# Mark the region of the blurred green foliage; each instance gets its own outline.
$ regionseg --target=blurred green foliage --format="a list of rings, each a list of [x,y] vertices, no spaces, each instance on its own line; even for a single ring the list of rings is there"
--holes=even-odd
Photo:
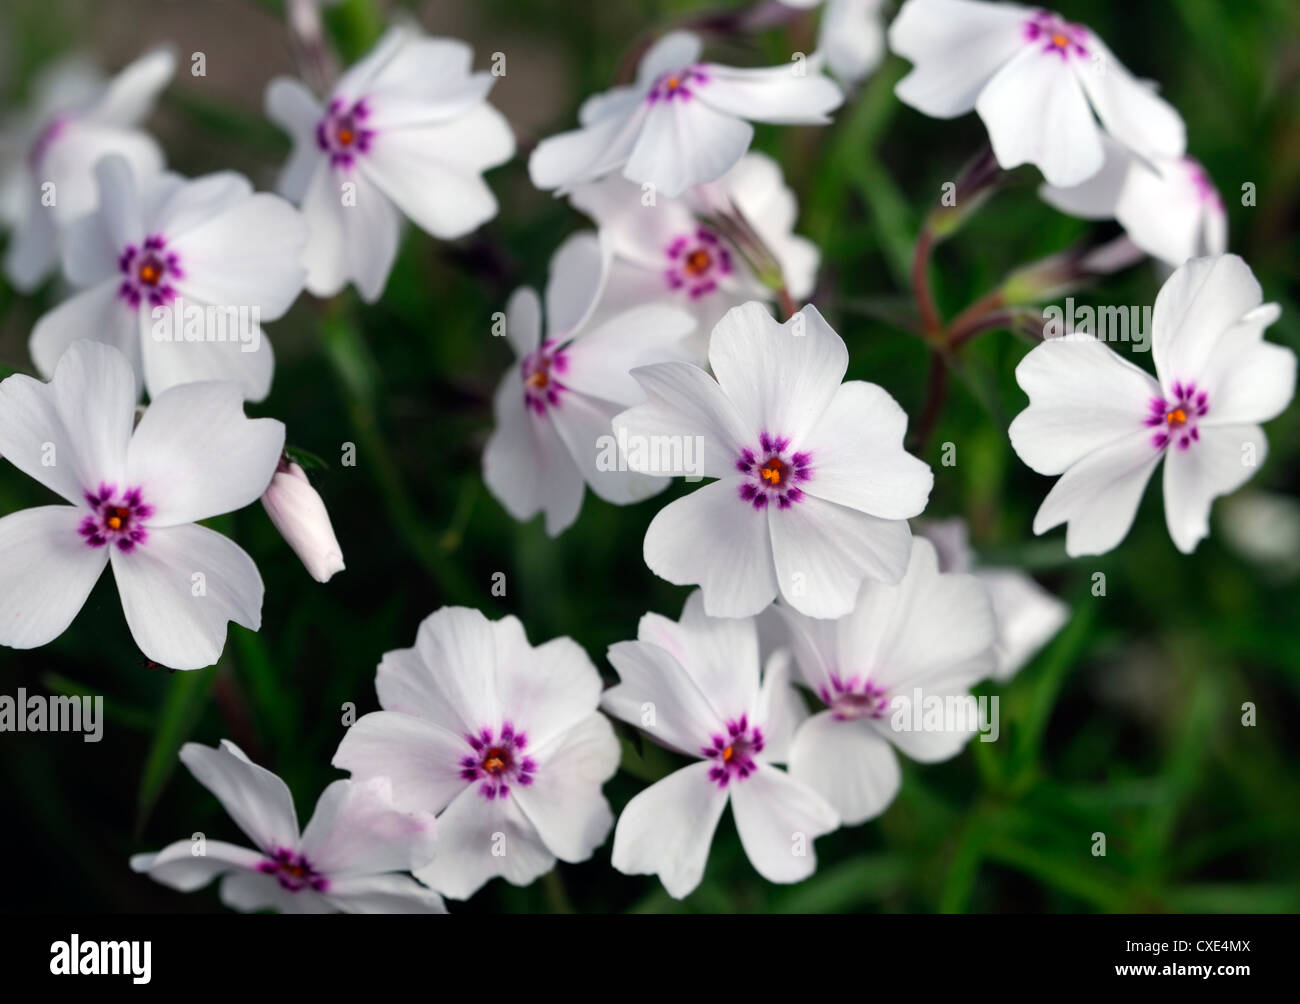
[[[182,897],[128,872],[127,857],[197,831],[239,839],[217,802],[176,765],[180,743],[230,738],[289,782],[304,821],[328,781],[344,703],[374,709],[373,672],[383,651],[411,645],[420,619],[443,604],[472,604],[493,617],[517,613],[534,642],[571,634],[610,676],[606,645],[631,636],[646,609],[676,614],[687,592],[655,579],[639,557],[645,525],[669,495],[621,510],[588,496],[580,520],[558,540],[511,520],[484,489],[478,463],[491,421],[489,395],[510,357],[489,326],[512,287],[544,283],[550,252],[585,221],[564,203],[530,188],[522,157],[488,175],[502,202],[501,215],[473,237],[447,246],[411,229],[383,300],[367,307],[351,291],[324,304],[307,296],[269,332],[280,358],[271,399],[253,411],[285,420],[291,444],[325,461],[313,475],[332,512],[349,568],[326,587],[313,584],[257,506],[217,521],[256,558],[267,587],[261,634],[234,627],[222,663],[201,673],[169,674],[141,661],[107,574],[69,632],[37,652],[0,651],[0,689],[105,694],[109,724],[98,746],[71,736],[0,735],[6,858],[26,863],[9,877],[7,910],[220,910],[214,890]],[[1012,370],[1029,346],[1003,331],[978,338],[961,357],[946,409],[926,452],[937,478],[930,515],[964,515],[986,560],[1029,567],[1075,608],[1070,625],[1009,685],[981,689],[1001,696],[1001,738],[938,766],[906,765],[902,792],[882,818],[818,841],[819,872],[794,888],[768,885],[748,865],[729,817],[721,824],[703,884],[678,904],[653,879],[624,877],[609,867],[609,847],[523,890],[495,881],[461,909],[472,911],[1300,911],[1300,584],[1276,580],[1227,549],[1218,531],[1189,558],[1176,552],[1165,529],[1157,478],[1124,545],[1100,559],[1067,560],[1061,532],[1035,540],[1030,521],[1048,486],[1013,456],[1004,428],[1024,403]],[[1284,313],[1269,337],[1299,350],[1300,8],[1291,0],[1119,3],[1061,0],[1062,12],[1095,28],[1135,73],[1155,79],[1187,119],[1190,151],[1205,163],[1228,201],[1232,250],[1243,255]],[[927,350],[917,338],[874,318],[905,303],[912,242],[928,206],[985,138],[977,117],[934,121],[897,102],[891,91],[907,65],[892,55],[824,130],[760,128],[757,146],[779,157],[802,203],[800,229],[824,249],[817,303],[851,347],[850,376],[882,383],[915,418],[924,396]],[[483,64],[499,48],[519,75],[544,53],[553,116],[540,133],[572,127],[581,98],[606,87],[635,40],[700,10],[700,2],[557,3],[552,0],[449,0],[419,13],[427,30],[464,36]],[[1105,229],[1063,217],[1037,201],[1032,170],[996,197],[935,255],[939,307],[950,317],[1015,267]],[[260,114],[260,87],[287,67],[245,66],[252,83],[239,101],[185,80],[164,97],[162,137],[174,167],[191,175],[235,165],[268,186],[289,145]],[[38,64],[74,43],[98,51],[88,4],[17,1],[0,12],[10,60],[7,98],[17,100]],[[813,47],[814,27],[807,17],[784,29],[712,43],[720,59],[758,66]],[[30,372],[25,337],[56,291],[29,300],[0,285],[0,366]],[[1300,408],[1269,424],[1271,457],[1251,486],[1296,495]],[[365,51],[386,20],[373,0],[350,0],[327,13],[331,33],[349,59]],[[616,809],[675,763],[667,752],[626,747],[625,768],[606,789]],[[1090,303],[1151,304],[1161,277],[1145,264],[1075,297]],[[41,489],[7,466],[0,470],[0,513],[47,501]],[[201,38],[210,63],[240,59],[241,33],[211,31]],[[260,33],[283,34],[281,3],[225,0],[252,9]],[[115,4],[130,24],[158,5]],[[518,102],[543,85],[507,79]],[[957,466],[939,466],[941,443],[956,444]],[[1235,197],[1247,181],[1259,190],[1255,208]],[[343,443],[357,444],[357,466],[338,463]],[[506,597],[490,594],[493,572],[506,573]],[[1255,728],[1240,724],[1245,701],[1259,709]],[[1107,835],[1106,857],[1091,854],[1095,832]],[[1106,573],[1106,596],[1092,595],[1094,573]]]

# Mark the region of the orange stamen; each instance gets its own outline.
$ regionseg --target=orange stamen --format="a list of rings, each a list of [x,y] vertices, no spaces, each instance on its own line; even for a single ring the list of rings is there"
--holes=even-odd
[[[1184,424],[1187,420],[1187,415],[1183,409],[1179,408],[1171,411],[1167,414],[1167,423],[1172,426]]]

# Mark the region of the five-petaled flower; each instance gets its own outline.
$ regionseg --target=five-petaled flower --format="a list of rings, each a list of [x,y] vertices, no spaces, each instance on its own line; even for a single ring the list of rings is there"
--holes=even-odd
[[[731,310],[715,328],[708,350],[714,377],[695,365],[672,361],[633,370],[650,399],[613,419],[620,441],[658,437],[696,437],[702,441],[700,473],[718,480],[666,506],[651,522],[644,543],[644,558],[652,571],[676,585],[699,584],[710,616],[755,616],[780,593],[794,608],[815,617],[839,617],[850,611],[864,577],[897,583],[906,570],[912,537],[906,520],[922,513],[934,480],[930,467],[902,449],[907,416],[891,396],[877,385],[859,381],[842,382],[849,357],[844,342],[811,305],[781,325],[760,304],[751,302]],[[687,474],[686,470],[661,470],[656,473]],[[629,453],[630,467],[641,459]]]
[[[222,903],[241,912],[274,909],[287,914],[352,913],[446,913],[442,898],[404,873],[427,864],[434,857],[436,824],[432,814],[396,808],[390,782],[381,778],[362,783],[340,780],[326,787],[306,828],[300,832],[292,797],[282,778],[253,762],[236,746],[225,739],[216,749],[189,742],[181,748],[180,759],[198,780],[214,794],[257,850],[205,838],[201,846],[191,839],[180,840],[155,853],[137,854],[130,859],[131,868],[183,893],[199,889],[220,876]]]
[[[1280,316],[1277,304],[1263,304],[1261,288],[1248,266],[1234,254],[1189,260],[1168,279],[1157,297],[1151,321],[1155,379],[1091,336],[1069,335],[1037,345],[1021,362],[1015,374],[1031,403],[1010,425],[1011,443],[1022,460],[1041,475],[1061,475],[1035,516],[1033,531],[1040,534],[1066,522],[1066,551],[1073,556],[1108,552],[1127,535],[1146,485],[1160,460],[1164,459],[1164,503],[1167,526],[1177,549],[1189,554],[1208,533],[1211,501],[1242,486],[1264,461],[1268,443],[1259,424],[1281,414],[1294,396],[1296,358],[1292,350],[1263,341],[1263,330]]]
[[[196,669],[214,664],[224,648],[228,621],[259,629],[264,585],[251,558],[229,539],[197,523],[255,502],[270,483],[284,444],[284,427],[278,420],[245,418],[239,386],[229,382],[203,382],[174,387],[157,397],[133,431],[138,392],[131,366],[118,350],[94,341],[79,341],[65,353],[48,385],[19,374],[0,383],[0,456],[71,503],[29,509],[0,519],[0,644],[23,649],[38,647],[60,636],[80,610],[106,566],[111,563],[128,625],[137,644],[148,659],[173,669]]]
[[[601,679],[585,652],[569,638],[558,638],[534,648],[514,616],[491,622],[477,610],[450,606],[433,613],[421,624],[414,648],[385,653],[375,683],[383,710],[365,715],[347,731],[332,762],[358,779],[390,777],[397,805],[439,814],[439,852],[432,864],[416,870],[417,877],[449,898],[466,899],[495,875],[524,886],[551,869],[557,858],[570,862],[585,861],[604,840],[614,819],[600,788],[617,769],[620,748],[608,720],[597,711]]]
[[[679,621],[648,613],[640,622],[637,640],[615,643],[607,654],[621,681],[603,694],[602,705],[610,714],[643,729],[655,742],[699,761],[670,774],[633,798],[618,819],[612,855],[613,866],[626,874],[658,874],[670,896],[682,899],[700,883],[718,821],[730,801],[742,844],[753,866],[770,882],[797,883],[815,872],[814,839],[835,829],[840,821],[834,809],[813,789],[772,765],[786,761],[791,736],[806,710],[789,682],[788,655],[783,649],[769,657],[761,678],[758,636],[753,619],[707,617],[699,591],[690,595]]]

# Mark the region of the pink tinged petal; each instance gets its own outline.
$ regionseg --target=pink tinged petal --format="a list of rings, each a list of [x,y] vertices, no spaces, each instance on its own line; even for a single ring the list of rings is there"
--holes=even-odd
[[[638,794],[627,804],[616,826],[611,863],[619,872],[632,875],[657,874],[668,893],[676,899],[682,899],[697,887],[703,875],[713,837],[728,800],[727,791],[708,778],[713,766],[707,762],[700,762],[677,771]],[[741,787],[753,782],[755,773]]]
[[[1029,162],[1038,166],[1049,184],[1061,187],[1077,186],[1100,171],[1104,162],[1101,134],[1077,77],[1062,58],[1037,46],[1028,46],[997,73],[980,94],[976,107],[989,132],[990,140],[999,164],[1007,170]]]
[[[1176,110],[1156,93],[1154,85],[1134,78],[1100,39],[1090,32],[1087,44],[1092,52],[1092,58],[1073,62],[1073,66],[1101,123],[1112,136],[1144,157],[1181,157],[1186,147],[1186,134],[1184,122]]]
[[[980,717],[976,700],[964,689],[935,686],[922,688],[919,697],[912,687],[893,699],[906,698],[906,704],[891,706],[885,717],[869,720],[869,726],[912,760],[922,763],[936,763],[952,758],[962,751],[979,729]],[[933,729],[925,726],[927,703],[947,709],[957,718],[950,722],[945,717],[944,726],[951,724],[955,728]]]
[[[897,758],[889,743],[864,720],[840,721],[827,710],[810,717],[796,732],[790,753],[789,776],[818,793],[841,817],[844,825],[856,826],[883,813],[897,793],[901,783],[901,772]]]
[[[574,391],[564,394],[561,405],[551,412],[550,419],[587,485],[604,501],[617,505],[635,504],[660,492],[668,486],[669,478],[653,477],[630,470],[619,470],[612,424],[613,418],[624,410],[624,406]]]
[[[630,116],[605,116],[584,127],[543,139],[533,150],[528,163],[529,175],[534,186],[543,190],[558,189],[562,192],[578,184],[598,178],[626,163],[638,141],[647,111],[644,102],[638,102]]]
[[[1066,550],[1071,557],[1106,553],[1122,541],[1131,526],[1144,490],[1162,454],[1153,444],[1150,430],[1142,429],[1108,445],[1096,449],[1068,467],[1044,500],[1034,519],[1033,532],[1041,534],[1062,523],[1067,523]]]
[[[512,615],[492,623],[496,649],[496,690],[500,696],[503,718],[526,732],[530,750],[548,743],[572,729],[590,715],[598,707],[602,688],[601,677],[583,648],[568,637],[555,638],[535,648],[528,644],[522,624]]]
[[[565,387],[627,407],[644,399],[644,392],[631,373],[632,369],[667,361],[694,361],[695,354],[687,339],[697,327],[694,317],[686,311],[662,304],[645,304],[619,313],[597,325],[589,321],[578,338],[565,349],[566,367],[562,376]],[[608,288],[601,303],[608,303]],[[562,407],[556,412],[557,418],[563,411]]]
[[[176,526],[149,528],[147,540],[129,553],[111,547],[110,559],[126,619],[136,643],[148,658],[171,669],[198,669],[215,664],[224,648],[229,620],[256,632],[260,627],[264,586],[252,558],[228,538],[194,523]]]
[[[761,759],[773,763],[787,762],[793,737],[802,723],[808,716],[808,708],[791,680],[791,657],[788,650],[781,649],[771,653],[765,664],[762,683],[754,719],[761,724],[764,742]]]
[[[284,425],[272,419],[249,419],[244,416],[240,387],[231,382],[204,382],[168,389],[152,402],[132,436],[125,466],[130,485],[140,488],[155,510],[150,526],[165,527],[194,522],[242,508],[261,498],[274,474],[284,447]]]
[[[203,854],[194,853],[198,845],[193,840],[179,840],[156,853],[135,854],[130,859],[130,866],[133,872],[145,874],[159,883],[182,892],[192,892],[206,886],[216,877],[234,871],[254,871],[266,859],[262,853],[225,842],[205,839],[202,845]]]
[[[452,802],[439,818],[439,851],[433,862],[415,873],[418,879],[448,898],[462,900],[470,897],[489,880],[498,876],[517,886],[526,886],[553,868],[556,860],[513,796],[487,800],[476,785],[468,788]]]
[[[498,649],[498,627],[477,610],[463,607],[443,607],[422,621],[417,634],[416,648],[448,710],[459,718],[465,732],[475,732],[484,727],[498,725],[503,711],[495,685],[495,667]]]
[[[742,69],[706,63],[703,69],[708,79],[697,91],[699,102],[727,115],[759,122],[796,125],[824,124],[830,121],[829,113],[843,104],[843,94],[838,86],[824,75],[792,62],[792,64],[759,69]],[[697,102],[685,102],[689,106]]]
[[[886,520],[808,495],[787,509],[769,508],[771,547],[782,598],[797,610],[812,617],[837,618],[849,613],[864,579],[895,583],[903,577],[913,541],[906,520]]]
[[[467,785],[461,775],[460,761],[469,751],[463,732],[451,731],[446,725],[398,711],[381,711],[364,715],[347,730],[331,762],[336,767],[350,772],[356,780],[387,778],[391,781],[395,802],[404,807],[431,813],[441,812]]]
[[[233,742],[222,740],[219,747],[212,748],[195,743],[185,743],[180,752],[180,759],[198,781],[216,797],[239,828],[263,851],[279,848],[297,848],[299,836],[297,819],[289,789],[277,775],[253,762]]]
[[[273,378],[275,359],[270,340],[249,313],[240,314],[237,307],[232,312],[193,299],[177,299],[168,305],[143,309],[138,314],[137,335],[145,386],[154,402],[169,390],[198,383],[223,382],[237,388],[240,398],[250,402],[262,402],[269,393]]]
[[[128,65],[112,79],[90,113],[93,118],[102,123],[123,126],[134,126],[143,121],[151,112],[161,92],[171,80],[175,70],[176,57],[172,49],[163,47],[153,50]]]
[[[1185,449],[1172,445],[1167,449],[1163,482],[1166,520],[1171,537],[1179,550],[1186,554],[1192,553],[1200,541],[1209,535],[1209,512],[1214,499],[1235,491],[1255,474],[1267,456],[1267,442],[1262,430],[1256,424],[1202,427],[1198,440]]]
[[[119,282],[115,277],[75,294],[41,317],[33,328],[29,344],[29,352],[38,371],[47,378],[52,376],[60,359],[71,345],[83,339],[91,339],[111,346],[121,352],[130,363],[138,386],[143,386],[143,374],[140,361],[141,345],[141,326],[138,310],[130,307],[118,296]]]
[[[330,877],[332,891],[335,877],[373,875],[422,867],[434,857],[436,824],[433,813],[405,810],[394,803],[394,784],[386,776],[360,781],[335,780],[322,793],[312,817],[303,832],[299,849],[315,870]]]
[[[646,531],[643,552],[647,566],[657,575],[676,585],[699,585],[703,591],[705,612],[714,617],[746,617],[759,613],[777,594],[777,582],[765,511],[755,509],[739,493],[746,480],[740,477],[725,477],[671,503],[657,514]]]
[[[732,806],[741,842],[750,861],[758,872],[770,882],[793,883],[808,877],[816,870],[816,859],[812,843],[815,838],[833,831],[840,825],[839,816],[820,794],[782,771],[765,763],[760,763],[755,773],[731,789]]]
[[[583,476],[549,415],[537,415],[526,408],[523,383],[517,367],[511,367],[499,384],[494,400],[496,426],[486,445],[483,460],[484,479],[491,493],[517,521],[529,520],[540,511],[544,512],[547,533],[555,537],[574,522],[581,508],[585,487]]]
[[[735,463],[757,432],[749,430],[737,407],[713,378],[700,367],[682,362],[669,362],[636,368],[631,374],[647,395],[647,402],[623,412],[613,419],[613,428],[620,441],[628,443],[627,465],[636,469],[654,468],[653,473],[682,476],[688,475],[729,478],[736,473]],[[651,450],[655,443],[675,444],[682,447],[675,451]],[[688,469],[686,446],[692,444],[696,469]],[[632,449],[637,444],[645,445],[643,450]],[[671,466],[673,461],[681,463],[681,468]]]
[[[1057,634],[1069,618],[1069,607],[1046,590],[1025,573],[1010,569],[988,569],[977,572],[976,576],[988,591],[998,629],[998,638],[995,650],[997,662],[993,675],[999,681],[1008,680]]]
[[[85,505],[85,493],[105,483],[122,487],[138,392],[131,367],[122,354],[105,345],[85,340],[74,343],[59,361],[50,384],[43,384],[23,375],[14,375],[0,383],[0,454],[20,470],[76,505]]]
[[[685,671],[709,703],[716,721],[721,722],[755,710],[759,689],[759,655],[757,633],[752,618],[712,618],[705,613],[702,593],[697,589],[688,597],[679,623],[651,612],[642,617],[638,627],[638,640],[665,649]]]
[[[603,715],[593,713],[534,753],[538,768],[532,784],[512,786],[511,795],[536,829],[546,847],[560,859],[569,862],[585,861],[605,841],[614,822],[613,814],[600,789],[617,771],[620,758],[620,747],[609,722]]]
[[[484,149],[480,159],[496,164],[508,158],[513,149],[513,136],[501,115],[485,105],[473,121],[480,123],[473,131],[464,122],[452,126],[436,125],[377,132],[370,150],[364,156],[364,172],[385,195],[411,220],[432,236],[446,240],[465,236],[496,215],[499,204],[480,174],[480,167],[460,162],[446,151]]]
[[[710,362],[721,388],[742,417],[751,441],[763,433],[788,438],[794,449],[802,449],[808,441],[808,435],[822,417],[838,391],[848,363],[848,352],[842,338],[827,324],[814,305],[806,306],[784,324],[776,321],[765,307],[752,301],[730,311],[715,328],[709,350]],[[755,444],[747,441],[742,445],[753,448]]]
[[[223,879],[220,888],[220,898],[225,907],[242,912],[256,912],[271,909],[283,914],[324,914],[337,912],[337,908],[321,894],[309,889],[294,891],[284,888],[274,875],[257,872],[231,872]]]
[[[276,186],[279,193],[295,203],[303,198],[315,169],[325,158],[316,141],[316,127],[324,113],[324,109],[309,89],[298,80],[288,77],[277,77],[268,84],[264,104],[266,115],[292,137],[293,148],[290,158],[280,172]]]
[[[1189,260],[1173,273],[1157,295],[1152,318],[1154,362],[1162,385],[1168,390],[1174,382],[1199,384],[1207,375],[1207,364],[1222,339],[1251,311],[1262,303],[1262,291],[1249,266],[1236,254]]]
[[[564,241],[552,256],[545,294],[546,332],[549,338],[561,342],[579,329],[595,307],[602,288],[609,255],[608,249],[594,231],[582,231],[572,235]]]
[[[269,518],[315,580],[322,583],[328,582],[337,572],[344,570],[343,556],[325,505],[300,466],[290,462],[284,470],[277,471],[261,501]]]
[[[1090,335],[1076,334],[1044,341],[1029,352],[1015,370],[1018,383],[1030,398],[1029,406],[1014,419],[1009,430],[1010,442],[1021,460],[1038,473],[1050,475],[1062,473],[1088,455],[1141,429],[1152,399],[1160,396],[1160,387],[1151,376]]]
[[[657,743],[698,758],[712,735],[720,733],[725,727],[725,719],[713,709],[718,695],[705,694],[698,683],[669,650],[657,644],[643,641],[614,643],[608,650],[608,659],[618,673],[621,681],[602,695],[601,706],[606,712],[642,730]],[[728,714],[734,715],[747,709],[738,708]]]
[[[522,287],[513,293],[506,307],[506,337],[514,352],[517,359],[522,360],[537,349],[541,341],[542,323],[541,302],[535,290],[529,287]]]
[[[740,159],[748,149],[753,136],[753,127],[741,118],[714,108],[697,96],[682,100],[660,101],[650,105],[634,147],[630,152],[623,175],[632,181],[653,185],[663,197],[674,198],[692,186],[713,181],[720,177]],[[716,81],[711,81],[703,87],[712,87]]]
[[[300,213],[279,196],[261,193],[248,197],[208,221],[199,223],[173,243],[184,265],[185,275],[177,285],[180,295],[202,303],[258,309],[262,321],[275,320],[284,314],[300,293],[306,276],[300,260],[307,238],[307,227]]]
[[[887,32],[890,48],[916,65],[896,87],[898,98],[928,115],[949,119],[970,112],[988,81],[1025,45],[1024,24],[1028,12],[1023,7],[966,0],[906,0]]]
[[[908,420],[905,412],[888,393],[875,384],[856,381],[843,384],[805,442],[813,457],[813,475],[802,487],[806,493],[883,518],[902,519],[918,516],[926,506],[934,479],[930,466],[903,450],[903,438]]]
[[[107,549],[89,547],[77,531],[85,510],[64,506],[50,506],[26,510],[0,518],[0,644],[24,650],[44,645],[60,636],[80,611],[108,561]]]
[[[398,874],[348,876],[330,880],[329,888],[321,897],[342,912],[364,914],[444,914],[448,912],[441,896],[409,876]]]

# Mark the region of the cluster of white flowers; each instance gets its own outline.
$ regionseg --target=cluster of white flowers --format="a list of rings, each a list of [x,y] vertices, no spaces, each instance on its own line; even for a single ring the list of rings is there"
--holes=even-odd
[[[505,306],[506,339],[515,356],[497,388],[482,477],[508,514],[557,536],[577,520],[587,487],[602,501],[625,506],[667,489],[673,477],[710,480],[663,506],[645,529],[643,560],[658,577],[693,589],[678,621],[651,612],[607,655],[619,681],[607,689],[587,653],[569,637],[531,646],[520,621],[447,606],[422,622],[413,648],[386,653],[375,677],[380,708],[348,727],[332,763],[352,775],[329,786],[302,832],[286,784],[229,743],[180,753],[256,847],[181,841],[130,866],[182,891],[222,877],[221,900],[237,910],[439,912],[496,877],[527,885],[557,863],[587,861],[613,830],[612,865],[626,874],[656,874],[675,898],[701,883],[715,829],[728,803],[752,866],[770,882],[797,882],[815,871],[814,839],[880,815],[901,787],[898,751],[921,763],[954,757],[977,731],[974,715],[917,726],[912,701],[968,709],[977,683],[1009,680],[1067,621],[1069,609],[1021,570],[978,565],[961,521],[925,518],[935,474],[903,445],[909,416],[880,384],[847,379],[850,349],[812,303],[820,252],[796,231],[797,205],[776,161],[750,150],[754,122],[811,126],[828,122],[851,85],[882,59],[885,37],[878,0],[826,0],[817,52],[783,66],[742,69],[704,61],[695,35],[671,32],[645,52],[633,82],[587,99],[575,130],[540,141],[527,162],[536,188],[561,192],[596,225],[558,246],[543,297],[524,287]],[[279,421],[244,417],[244,404],[267,398],[275,363],[260,323],[282,317],[304,289],[323,298],[352,284],[366,302],[383,295],[405,218],[440,240],[465,236],[498,213],[482,172],[514,157],[514,132],[487,99],[493,82],[465,44],[396,27],[319,97],[295,79],[269,83],[265,111],[294,142],[274,196],[230,172],[189,180],[165,171],[159,146],[139,128],[175,67],[168,51],[148,54],[105,85],[67,64],[44,82],[3,177],[3,208],[13,230],[4,271],[18,289],[33,289],[60,261],[72,293],[34,325],[29,351],[44,382],[19,374],[0,383],[0,455],[66,501],[0,518],[0,644],[31,649],[62,634],[110,563],[129,628],[147,658],[179,670],[211,666],[222,654],[229,620],[258,631],[264,585],[247,553],[198,522],[259,500],[313,577],[324,583],[344,565],[325,506],[289,453]],[[1261,426],[1294,396],[1295,354],[1262,338],[1278,315],[1243,260],[1228,254],[1224,207],[1202,167],[1187,158],[1181,117],[1088,29],[1045,11],[977,0],[906,0],[888,31],[889,47],[915,64],[896,94],[932,117],[979,112],[1001,167],[1039,166],[1048,203],[1081,217],[1117,219],[1140,248],[1175,269],[1154,302],[1154,378],[1092,335],[1047,339],[1015,371],[1031,402],[1010,427],[1010,445],[1033,471],[1059,477],[1033,523],[1038,534],[1066,522],[1069,555],[1104,553],[1126,536],[1147,481],[1162,457],[1168,532],[1185,553],[1207,535],[1210,504],[1251,477],[1267,450]],[[616,820],[601,791],[622,757],[609,715],[692,762],[636,794]]]

